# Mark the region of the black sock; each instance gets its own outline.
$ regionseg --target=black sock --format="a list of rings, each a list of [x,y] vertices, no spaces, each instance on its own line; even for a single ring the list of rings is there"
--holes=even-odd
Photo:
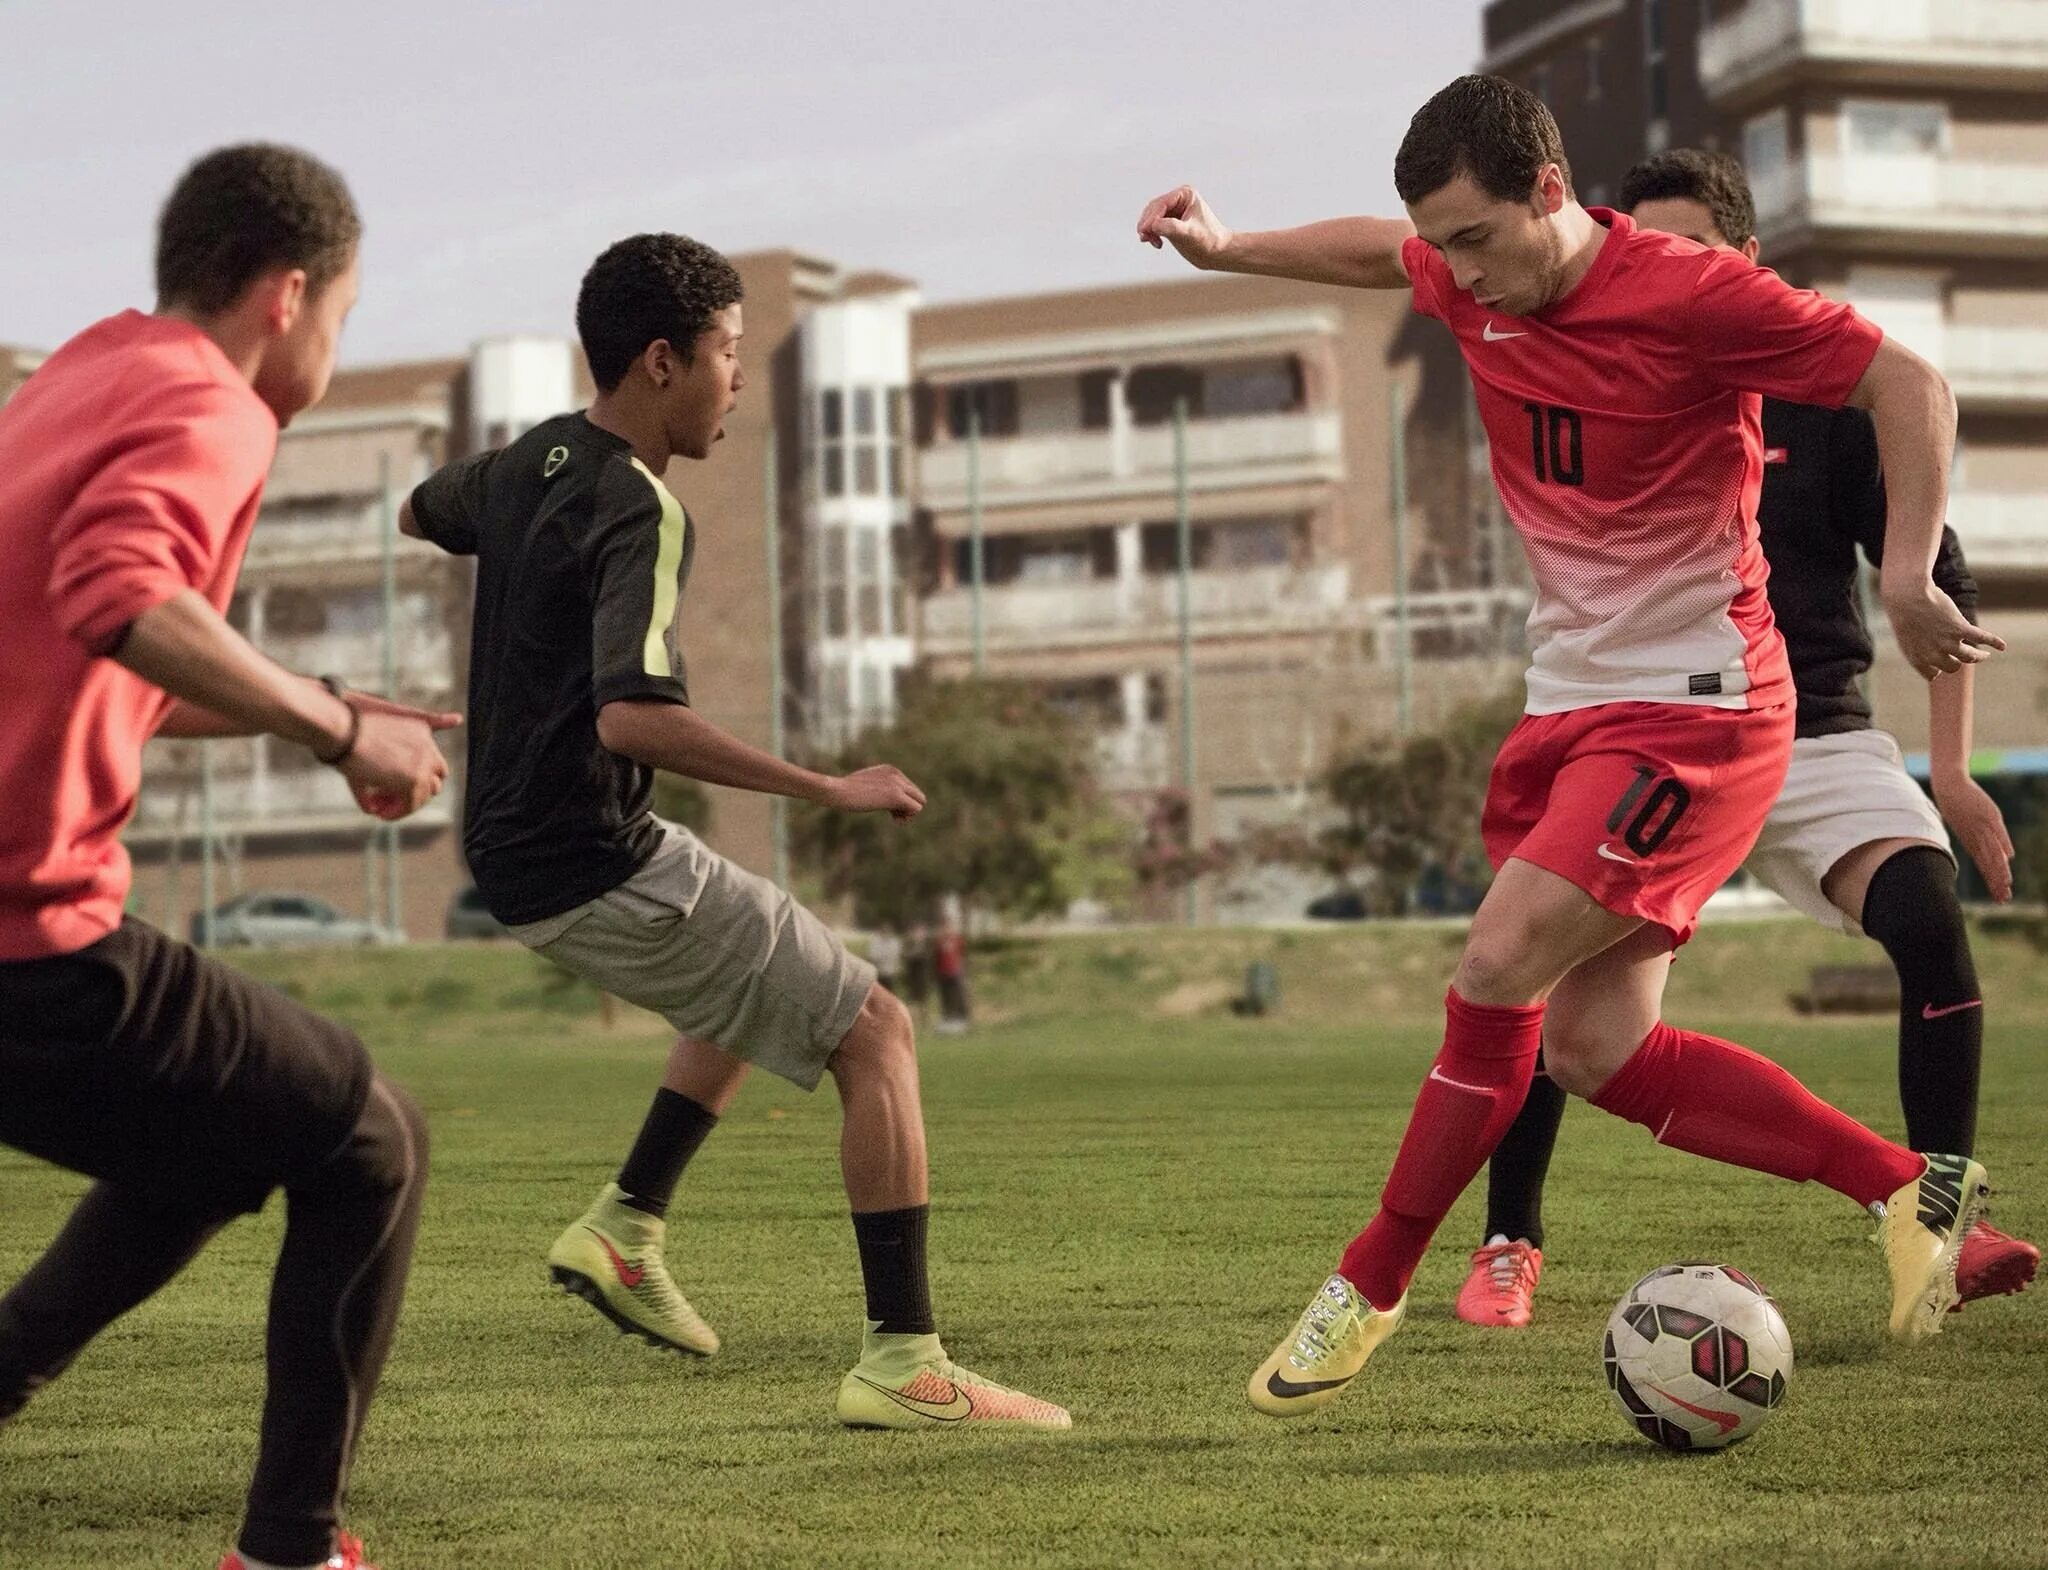
[[[718,1121],[717,1115],[690,1098],[664,1087],[658,1090],[634,1145],[616,1180],[624,1195],[625,1205],[658,1217],[665,1214],[682,1171]]]
[[[1567,1098],[1565,1092],[1539,1068],[1522,1108],[1489,1160],[1487,1238],[1501,1234],[1511,1240],[1523,1239],[1540,1249],[1543,1239],[1541,1208],[1543,1186]]]
[[[929,1206],[921,1205],[889,1211],[852,1214],[865,1286],[867,1318],[886,1334],[931,1334],[935,1329],[927,1272],[926,1241]]]
[[[1867,889],[1861,925],[1886,951],[1900,977],[1899,1086],[1910,1146],[1915,1150],[1967,1155],[1973,1153],[1984,1011],[1963,915],[1956,896],[1954,867],[1946,853],[1931,846],[1913,846],[1892,856],[1876,870]]]

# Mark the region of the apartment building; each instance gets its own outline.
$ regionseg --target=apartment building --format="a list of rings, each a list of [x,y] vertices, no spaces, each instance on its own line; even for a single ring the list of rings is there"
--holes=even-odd
[[[1763,260],[1792,281],[1847,300],[1945,371],[1959,403],[1959,426],[1950,516],[1984,589],[1984,615],[2014,646],[1980,673],[1978,737],[1986,747],[2023,747],[2041,739],[2048,674],[2048,4],[2025,0],[1500,0],[1484,10],[1485,69],[1510,76],[1543,96],[1560,123],[1582,197],[1594,203],[1609,198],[1625,169],[1644,153],[1682,144],[1718,147],[1744,159],[1756,197]],[[1884,721],[1914,750],[1926,746],[1926,707],[1888,650],[1874,676]]]
[[[4,404],[14,392],[42,362],[45,356],[42,352],[0,344],[0,404]]]
[[[1349,737],[1389,735],[1512,682],[1519,671],[1526,581],[1473,448],[1474,422],[1463,372],[1449,339],[1410,313],[1405,297],[1263,279],[1186,277],[1151,284],[926,307],[912,320],[914,489],[926,565],[919,647],[924,663],[946,675],[982,669],[1035,682],[1095,728],[1100,778],[1132,798],[1181,783],[1181,564],[1176,495],[1184,461],[1190,531],[1186,621],[1192,682],[1195,833],[1200,840],[1301,813],[1331,752]],[[1396,527],[1392,465],[1397,445],[1405,462],[1406,513]],[[1186,411],[1184,454],[1177,452],[1176,406]]]

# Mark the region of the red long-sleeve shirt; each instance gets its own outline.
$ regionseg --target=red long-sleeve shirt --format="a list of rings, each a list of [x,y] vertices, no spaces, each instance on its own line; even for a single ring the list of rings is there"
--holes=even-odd
[[[277,442],[276,417],[215,343],[190,323],[128,311],[86,329],[51,356],[0,411],[0,961],[74,952],[116,928],[129,887],[131,865],[118,837],[135,809],[143,745],[173,706],[171,697],[103,655],[138,616],[187,589],[196,589],[225,613]]]

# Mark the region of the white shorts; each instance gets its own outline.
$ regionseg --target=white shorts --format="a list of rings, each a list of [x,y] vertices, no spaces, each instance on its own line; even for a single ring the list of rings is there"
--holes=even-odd
[[[1833,930],[1857,934],[1860,929],[1822,893],[1823,878],[1844,856],[1862,846],[1888,838],[1927,842],[1953,857],[1945,827],[1932,801],[1905,770],[1901,750],[1892,736],[1876,729],[1796,739],[1788,775],[1746,864],[1751,873],[1790,904]]]

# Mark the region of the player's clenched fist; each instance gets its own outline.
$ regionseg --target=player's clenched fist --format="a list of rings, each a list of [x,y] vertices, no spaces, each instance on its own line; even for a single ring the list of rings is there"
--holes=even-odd
[[[447,763],[434,740],[434,732],[459,722],[459,715],[420,712],[384,703],[358,706],[359,726],[352,750],[337,765],[364,810],[393,821],[417,811],[438,794],[448,775]]]
[[[909,819],[921,811],[926,801],[925,793],[899,770],[890,765],[875,765],[832,781],[826,804],[847,811],[886,811],[898,819]]]
[[[1138,224],[1138,238],[1156,248],[1169,241],[1184,259],[1198,267],[1207,267],[1224,252],[1232,237],[1232,231],[1222,224],[1195,188],[1185,184],[1153,199],[1142,212]]]

